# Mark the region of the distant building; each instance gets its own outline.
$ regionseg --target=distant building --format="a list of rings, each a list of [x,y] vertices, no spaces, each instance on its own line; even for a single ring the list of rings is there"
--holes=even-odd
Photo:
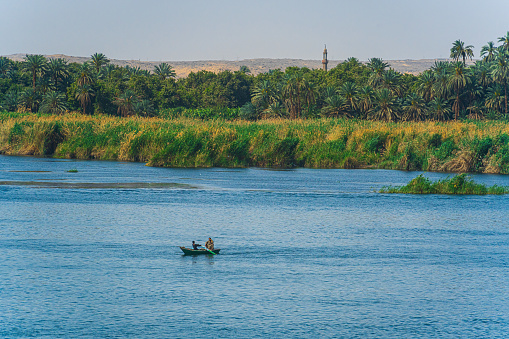
[[[323,52],[323,56],[322,63],[323,69],[326,73],[327,71],[327,63],[328,65],[327,53],[326,44]]]

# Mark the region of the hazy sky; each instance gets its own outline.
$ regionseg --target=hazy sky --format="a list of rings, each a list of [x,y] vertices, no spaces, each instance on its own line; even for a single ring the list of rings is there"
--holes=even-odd
[[[489,41],[495,41],[509,30],[509,0],[306,0],[167,0],[110,0],[0,0],[0,28],[2,32],[0,40],[0,56],[18,53],[41,54],[64,54],[76,56],[89,56],[97,51],[115,59],[134,59],[155,61],[206,60],[236,60],[258,58],[320,59],[324,44],[328,45],[329,59],[342,60],[353,56],[363,61],[376,56],[387,60],[400,59],[447,58],[453,41],[459,39],[475,47],[475,56],[479,57],[480,48]]]

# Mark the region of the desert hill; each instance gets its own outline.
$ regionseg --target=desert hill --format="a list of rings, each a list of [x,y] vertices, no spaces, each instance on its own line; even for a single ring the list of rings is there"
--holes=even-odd
[[[178,77],[185,77],[191,72],[196,72],[202,70],[217,72],[226,70],[237,71],[242,66],[247,66],[254,75],[266,72],[272,69],[279,69],[283,70],[289,67],[307,67],[313,69],[322,67],[321,60],[285,59],[279,59],[259,58],[257,59],[248,59],[236,61],[218,60],[190,61],[154,61],[122,60],[110,59],[112,64],[122,66],[138,67],[144,70],[153,70],[155,66],[163,62],[170,64],[175,70]],[[419,60],[384,60],[394,69],[402,73],[410,73],[416,75],[430,68],[437,59],[423,59]],[[48,58],[62,58],[70,62],[82,63],[89,60],[89,57],[77,57],[58,54],[52,55],[44,55]],[[20,54],[7,55],[6,57],[15,61],[23,61],[25,54]],[[343,61],[335,60],[329,60],[328,68],[331,69]]]

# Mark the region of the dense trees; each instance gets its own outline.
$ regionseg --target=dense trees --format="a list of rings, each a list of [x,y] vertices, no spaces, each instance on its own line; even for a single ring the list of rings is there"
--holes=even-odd
[[[352,57],[327,72],[317,69],[289,67],[285,71],[274,70],[254,76],[246,66],[236,72],[226,71],[216,73],[205,71],[190,73],[186,78],[177,78],[173,67],[166,63],[158,64],[152,71],[112,65],[103,53],[95,53],[87,62],[80,64],[70,63],[58,58],[47,59],[41,55],[27,55],[23,62],[15,62],[0,56],[0,108],[11,111],[16,110],[56,114],[68,111],[80,111],[86,114],[102,113],[111,115],[174,116],[191,112],[203,112],[196,115],[203,118],[220,117],[253,119],[270,118],[298,118],[341,117],[390,121],[405,120],[409,121],[463,119],[493,119],[508,118],[509,48],[509,32],[498,39],[499,47],[491,41],[481,48],[480,59],[472,65],[466,65],[466,58],[473,58],[473,48],[460,40],[453,41],[450,55],[455,61],[436,61],[432,67],[417,76],[396,72],[381,58],[371,58],[365,64]]]

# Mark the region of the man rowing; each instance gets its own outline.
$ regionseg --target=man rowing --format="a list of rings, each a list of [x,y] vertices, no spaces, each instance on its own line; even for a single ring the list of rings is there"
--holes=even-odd
[[[198,247],[200,247],[203,245],[197,244],[196,245],[195,241],[192,241],[192,247],[194,250],[198,250]]]
[[[207,242],[205,243],[205,247],[209,250],[214,250],[214,244],[213,240],[209,237]]]

